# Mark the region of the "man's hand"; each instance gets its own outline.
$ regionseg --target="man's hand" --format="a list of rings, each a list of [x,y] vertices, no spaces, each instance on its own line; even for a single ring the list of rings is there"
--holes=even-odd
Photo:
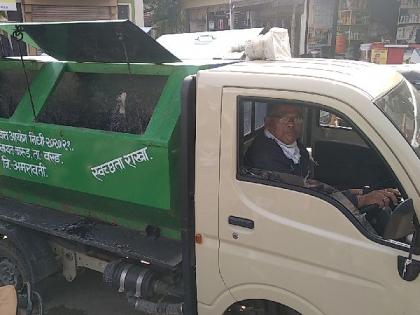
[[[388,188],[386,189],[373,191],[364,195],[357,195],[358,203],[358,208],[360,208],[371,205],[375,204],[382,208],[388,207],[390,205],[397,205],[398,201],[397,197],[401,195],[397,189]]]

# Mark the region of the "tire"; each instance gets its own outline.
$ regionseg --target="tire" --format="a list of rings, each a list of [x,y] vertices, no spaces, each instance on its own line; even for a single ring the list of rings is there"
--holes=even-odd
[[[13,244],[13,243],[6,239],[0,239],[0,286],[7,285],[14,285],[18,293],[23,289],[26,282],[33,284],[33,279],[32,275],[31,268],[27,263],[23,255]]]

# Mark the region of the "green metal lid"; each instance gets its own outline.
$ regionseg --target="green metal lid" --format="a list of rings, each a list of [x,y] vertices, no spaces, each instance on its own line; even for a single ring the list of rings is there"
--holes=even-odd
[[[47,54],[61,61],[91,62],[132,63],[169,63],[181,61],[158,43],[145,32],[130,21],[124,21],[116,20],[114,21],[63,22],[38,23],[0,24],[0,28],[6,30],[9,34],[12,26],[14,28],[19,25],[23,26],[24,40],[30,44],[34,43]]]

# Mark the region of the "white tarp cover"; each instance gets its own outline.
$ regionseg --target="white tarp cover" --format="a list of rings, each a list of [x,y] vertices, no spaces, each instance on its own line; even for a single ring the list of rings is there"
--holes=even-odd
[[[262,35],[255,39],[251,40],[246,43],[245,52],[248,60],[273,60],[271,61],[290,59],[291,55],[290,43],[287,29],[279,28],[271,28],[266,34]]]
[[[244,54],[245,45],[246,41],[256,38],[263,30],[263,28],[254,28],[250,29],[244,29],[208,32],[174,34],[162,35],[157,40],[160,44],[181,60],[204,60],[219,59],[238,60],[242,58]]]

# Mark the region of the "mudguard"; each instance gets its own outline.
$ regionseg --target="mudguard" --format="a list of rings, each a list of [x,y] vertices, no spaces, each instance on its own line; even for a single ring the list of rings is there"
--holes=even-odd
[[[45,236],[41,233],[21,227],[17,225],[2,221],[0,221],[0,235],[6,236],[9,242],[11,242],[24,258],[30,270],[29,271],[34,283],[35,283],[58,271],[58,264],[50,247]]]

